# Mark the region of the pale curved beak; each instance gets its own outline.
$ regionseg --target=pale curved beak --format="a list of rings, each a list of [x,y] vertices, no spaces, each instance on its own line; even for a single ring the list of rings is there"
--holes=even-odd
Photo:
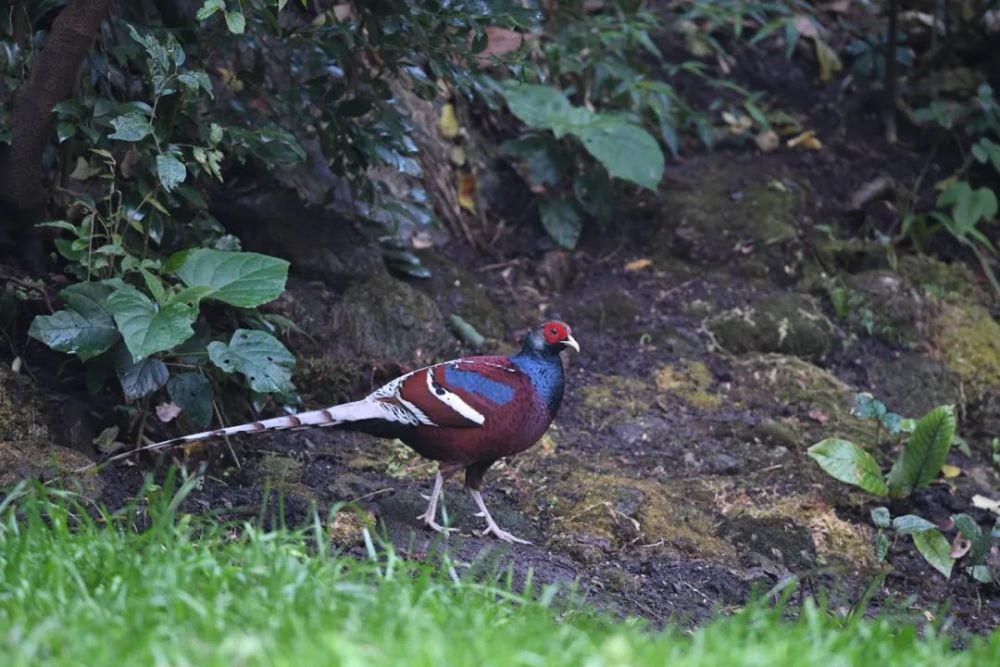
[[[572,348],[578,353],[580,352],[580,347],[578,343],[572,336],[568,336],[565,340],[562,341],[563,345]]]

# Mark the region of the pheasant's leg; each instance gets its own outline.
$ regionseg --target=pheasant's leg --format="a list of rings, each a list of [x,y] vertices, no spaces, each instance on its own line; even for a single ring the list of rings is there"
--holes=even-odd
[[[444,479],[440,469],[436,476],[434,486],[429,500],[429,504],[426,511],[416,519],[422,520],[427,527],[439,532],[449,532],[457,529],[451,528],[445,528],[436,522],[437,506],[442,493]]]
[[[497,525],[487,509],[479,490],[469,488],[470,493],[480,510],[477,516],[483,517],[487,523],[487,527],[482,533],[483,536],[492,534],[502,541],[509,542],[514,542],[522,544],[531,544],[531,542],[517,537],[503,530]]]

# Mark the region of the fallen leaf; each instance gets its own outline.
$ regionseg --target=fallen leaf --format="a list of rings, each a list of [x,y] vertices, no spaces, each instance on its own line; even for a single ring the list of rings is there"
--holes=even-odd
[[[947,464],[943,464],[941,470],[942,476],[947,479],[955,478],[960,475],[962,471],[959,467]]]
[[[650,267],[653,261],[647,258],[642,258],[628,262],[623,269],[627,272],[638,272]]]
[[[205,441],[195,441],[190,443],[182,445],[182,450],[184,453],[185,459],[203,451],[206,447]]]
[[[334,16],[338,22],[347,22],[352,21],[356,18],[356,14],[351,3],[339,3],[341,4],[334,5],[332,9]]]
[[[463,208],[473,213],[476,212],[475,196],[476,188],[476,179],[474,175],[470,173],[464,173],[459,175],[458,184],[457,200],[459,205]]]
[[[814,39],[816,56],[818,61],[820,72],[820,80],[826,82],[831,81],[844,67],[837,53],[823,40],[817,36]]]
[[[753,121],[749,116],[741,114],[737,112],[724,111],[721,115],[723,120],[727,125],[731,134],[742,134],[752,127]]]
[[[928,610],[924,610],[922,613],[925,618],[928,622],[934,622],[935,618],[935,616],[932,612]]]
[[[441,136],[447,139],[451,139],[457,137],[460,131],[460,126],[455,113],[454,105],[449,103],[443,106],[440,117],[438,122],[438,126]]]
[[[461,146],[452,146],[449,152],[449,158],[451,162],[457,166],[463,166],[466,162],[466,155],[464,150]]]
[[[11,364],[11,371],[15,374],[19,374],[21,370],[23,362],[21,356],[16,356]]]
[[[768,129],[757,134],[754,138],[755,143],[762,152],[768,153],[778,148],[780,144],[780,140],[776,132],[770,129]]]
[[[807,150],[822,150],[822,144],[815,134],[814,130],[808,130],[791,139],[788,140],[786,144],[789,147],[800,147]]]
[[[430,248],[434,246],[433,240],[429,232],[421,231],[413,235],[411,242],[414,249],[422,250]]]
[[[974,507],[992,512],[1000,515],[1000,501],[991,499],[983,495],[975,494],[972,499],[972,503]]]
[[[807,416],[814,421],[822,425],[826,424],[829,420],[829,415],[823,411],[819,409],[813,409],[808,411]]]
[[[801,37],[816,38],[819,36],[815,23],[806,14],[796,14],[793,21],[794,27]]]
[[[156,412],[157,417],[163,422],[169,422],[176,418],[181,412],[181,408],[171,401],[157,405]]]
[[[851,0],[834,0],[822,6],[823,10],[833,13],[845,14],[849,12],[851,5]]]
[[[971,549],[972,543],[969,539],[965,538],[961,535],[957,535],[955,536],[949,556],[954,559],[958,559],[966,555],[969,551]]]

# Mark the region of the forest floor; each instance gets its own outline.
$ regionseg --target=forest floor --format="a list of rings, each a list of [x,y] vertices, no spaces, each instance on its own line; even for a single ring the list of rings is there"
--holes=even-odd
[[[991,461],[990,441],[1000,433],[1000,333],[996,304],[983,280],[963,265],[911,254],[890,262],[885,245],[861,239],[880,224],[878,202],[862,211],[847,210],[852,193],[881,175],[902,183],[938,181],[947,171],[914,136],[888,147],[881,139],[876,115],[863,107],[848,114],[834,92],[821,90],[795,64],[764,59],[742,63],[748,83],[761,85],[823,139],[823,150],[722,150],[671,164],[659,195],[635,205],[613,231],[587,230],[577,252],[556,250],[524,225],[490,258],[456,242],[423,252],[434,278],[409,281],[408,294],[426,294],[434,302],[435,332],[455,312],[488,335],[488,352],[515,350],[517,335],[547,317],[570,323],[583,352],[566,356],[567,394],[555,425],[538,447],[495,466],[487,476],[485,498],[500,525],[534,544],[509,546],[478,537],[474,505],[455,482],[446,486],[446,508],[455,527],[446,548],[469,567],[512,567],[519,581],[531,572],[536,583],[579,581],[591,602],[619,614],[692,623],[744,606],[754,588],[765,591],[794,576],[807,594],[828,595],[836,608],[850,609],[878,578],[872,608],[901,606],[921,616],[945,613],[955,628],[982,634],[1000,625],[1000,593],[973,583],[958,566],[948,580],[924,562],[907,536],[893,540],[885,569],[876,563],[870,509],[885,503],[828,478],[806,454],[806,448],[824,437],[850,437],[868,445],[886,469],[899,443],[872,443],[871,428],[849,415],[855,392],[870,391],[896,413],[916,418],[940,403],[956,403],[972,456],[954,451],[947,460],[961,472],[889,507],[894,515],[912,512],[943,525],[953,513],[968,512],[985,528],[996,518],[970,504],[974,494],[997,498],[1000,481]],[[184,455],[211,463],[205,485],[188,500],[188,508],[231,518],[260,516],[265,489],[283,497],[284,520],[293,526],[344,501],[374,521],[373,527],[411,558],[433,558],[443,540],[418,524],[435,468],[396,443],[340,432],[319,430],[265,434],[201,448],[189,448]],[[361,393],[375,383],[371,369],[348,371],[317,353],[296,377],[310,408]],[[95,480],[97,497],[115,507],[138,490],[149,460],[106,467]],[[401,343],[407,365],[471,352],[452,341],[431,350]],[[315,282],[293,280],[279,308],[292,314],[315,298]],[[338,513],[345,549],[363,553],[357,521]],[[839,318],[828,295],[836,289],[851,297],[851,309]],[[408,314],[372,330],[377,337],[401,321],[416,329]],[[179,452],[155,465],[184,458]]]

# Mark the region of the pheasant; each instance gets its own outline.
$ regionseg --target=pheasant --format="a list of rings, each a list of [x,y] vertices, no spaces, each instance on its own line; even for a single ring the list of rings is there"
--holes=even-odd
[[[567,324],[551,320],[529,331],[519,353],[512,356],[470,356],[418,369],[394,379],[360,400],[311,411],[188,435],[151,445],[147,449],[157,449],[174,444],[249,432],[307,427],[333,427],[401,440],[422,456],[440,462],[426,511],[418,517],[429,528],[439,532],[449,531],[435,520],[445,478],[465,468],[465,484],[487,526],[481,535],[492,535],[505,542],[530,543],[500,528],[488,511],[481,494],[484,475],[493,462],[529,449],[544,435],[560,407],[564,389],[564,374],[560,353],[564,348],[580,349]]]

